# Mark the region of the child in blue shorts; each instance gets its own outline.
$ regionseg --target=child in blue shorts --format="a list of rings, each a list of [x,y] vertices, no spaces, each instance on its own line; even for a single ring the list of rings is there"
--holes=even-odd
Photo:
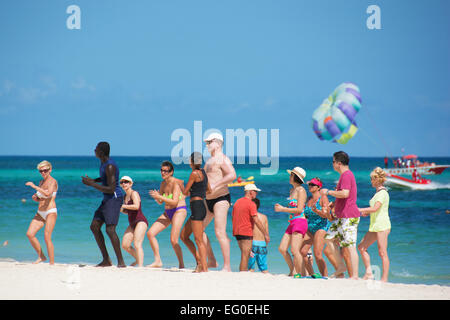
[[[257,264],[259,269],[262,273],[268,273],[267,258],[267,248],[264,235],[260,229],[255,225],[253,227],[253,239],[252,248],[249,259],[248,266],[249,271],[255,271],[255,264]],[[268,233],[268,221],[267,216],[258,212],[257,214],[259,219],[265,227]],[[260,203],[259,199],[256,198],[252,200],[256,203],[257,209],[259,209]]]

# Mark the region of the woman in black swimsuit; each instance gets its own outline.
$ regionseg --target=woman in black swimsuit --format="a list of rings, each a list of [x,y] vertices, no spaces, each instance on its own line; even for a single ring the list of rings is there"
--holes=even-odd
[[[191,160],[190,164],[192,171],[183,193],[186,196],[190,195],[190,202],[191,216],[184,227],[181,234],[181,238],[196,259],[197,265],[195,272],[207,272],[208,270],[206,256],[206,246],[203,240],[203,221],[206,216],[206,209],[204,200],[207,193],[211,191],[207,176],[204,170],[201,166],[203,161],[201,153],[197,152],[191,153]],[[198,249],[197,251],[194,244],[189,237],[194,232],[195,243],[197,244]]]

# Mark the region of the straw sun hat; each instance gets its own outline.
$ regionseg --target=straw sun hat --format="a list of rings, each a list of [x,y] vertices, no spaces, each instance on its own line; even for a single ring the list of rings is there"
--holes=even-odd
[[[291,170],[287,170],[287,171],[289,174],[293,173],[304,183],[305,178],[306,176],[306,172],[303,168],[299,167],[295,167],[295,168]]]

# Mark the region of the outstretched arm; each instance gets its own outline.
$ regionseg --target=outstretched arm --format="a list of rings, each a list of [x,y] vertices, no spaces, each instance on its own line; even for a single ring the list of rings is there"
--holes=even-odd
[[[358,208],[361,213],[363,216],[367,216],[377,211],[381,208],[382,204],[381,202],[377,201],[376,201],[373,207],[362,208]]]

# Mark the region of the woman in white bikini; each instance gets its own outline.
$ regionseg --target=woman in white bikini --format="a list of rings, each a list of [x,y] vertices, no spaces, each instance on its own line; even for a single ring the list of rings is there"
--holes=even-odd
[[[39,263],[47,259],[43,252],[39,242],[35,235],[45,224],[44,237],[47,247],[50,265],[54,265],[54,247],[51,238],[57,217],[57,212],[55,200],[58,187],[57,181],[51,176],[52,166],[49,161],[41,161],[37,167],[43,179],[40,182],[38,187],[32,182],[27,182],[26,185],[36,190],[36,192],[32,197],[33,200],[39,203],[37,214],[35,215],[30,224],[26,234],[31,244],[38,254],[38,259],[33,263],[35,264]]]

